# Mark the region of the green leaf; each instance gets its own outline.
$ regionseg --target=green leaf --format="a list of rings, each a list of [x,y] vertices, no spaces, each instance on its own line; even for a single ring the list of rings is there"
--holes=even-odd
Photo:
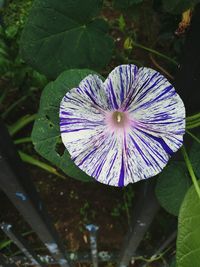
[[[62,73],[54,82],[50,82],[44,89],[41,97],[39,111],[38,116],[34,124],[32,135],[32,140],[35,148],[38,153],[53,164],[62,170],[66,174],[77,179],[85,181],[91,180],[91,178],[78,168],[71,159],[69,154],[62,143],[60,135],[59,118],[59,113],[60,103],[67,91],[79,85],[80,81],[85,77],[90,74],[95,72],[88,70],[69,70]]]
[[[182,202],[187,191],[191,183],[186,166],[183,162],[171,162],[163,171],[159,176],[157,181],[156,190],[156,195],[158,199],[161,206],[167,211],[172,214],[176,216],[179,214],[179,210]]]
[[[195,173],[198,177],[199,179],[200,177],[200,144],[195,141],[196,142],[193,142],[189,155],[190,160],[193,167]]]
[[[122,13],[118,19],[118,23],[120,31],[124,32],[123,31],[125,30],[126,24],[123,14],[122,16]]]
[[[197,4],[200,0],[163,0],[163,4],[164,10],[170,13],[176,14],[180,14],[190,8],[191,8]]]
[[[194,186],[192,186],[187,193],[185,197],[182,205],[180,211],[178,222],[178,226],[177,249],[177,253],[176,257],[177,263],[176,267],[199,267],[200,265],[200,208],[200,200],[195,190]]]
[[[104,68],[108,63],[111,57],[113,48],[113,39],[107,35],[108,25],[103,19],[94,19],[94,16],[97,15],[100,9],[102,2],[101,0],[61,0],[57,1],[53,0],[35,0],[26,25],[22,34],[20,44],[21,54],[24,60],[40,72],[45,74],[49,78],[55,78],[63,71],[67,69],[78,68],[89,68],[97,70]]]

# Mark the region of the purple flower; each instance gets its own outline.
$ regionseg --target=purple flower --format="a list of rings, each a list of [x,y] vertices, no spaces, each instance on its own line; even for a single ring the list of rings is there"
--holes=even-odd
[[[89,175],[95,178],[99,182],[114,186],[124,186],[128,184],[152,177],[161,172],[166,165],[171,155],[181,147],[185,130],[185,108],[183,102],[173,87],[163,75],[152,69],[143,67],[138,69],[136,65],[120,65],[112,71],[104,82],[96,75],[89,75],[81,81],[78,87],[70,90],[64,97],[61,102],[60,109],[60,125],[62,141],[69,152],[73,160],[77,166]]]

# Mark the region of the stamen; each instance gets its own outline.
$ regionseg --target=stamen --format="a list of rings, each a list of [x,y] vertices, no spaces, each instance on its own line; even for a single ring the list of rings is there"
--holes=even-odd
[[[122,119],[122,116],[119,112],[117,115],[117,122],[120,123]]]
[[[123,112],[116,111],[113,113],[113,117],[112,115],[114,123],[120,126],[123,126],[125,121],[125,116]]]

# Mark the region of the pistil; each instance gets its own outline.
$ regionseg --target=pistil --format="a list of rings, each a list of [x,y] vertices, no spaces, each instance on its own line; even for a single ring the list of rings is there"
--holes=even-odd
[[[125,114],[123,112],[115,111],[112,116],[115,126],[116,125],[123,127],[126,119]]]

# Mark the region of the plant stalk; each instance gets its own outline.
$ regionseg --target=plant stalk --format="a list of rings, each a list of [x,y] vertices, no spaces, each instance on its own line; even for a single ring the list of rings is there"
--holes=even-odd
[[[198,184],[197,179],[196,177],[191,163],[186,150],[184,146],[183,145],[181,149],[185,162],[187,167],[193,183],[196,191],[200,199],[200,189]]]
[[[9,132],[12,137],[14,135],[27,125],[32,122],[36,119],[37,114],[32,114],[34,115],[26,115],[21,118],[15,123],[13,125],[9,126]]]
[[[179,62],[177,62],[173,59],[153,49],[145,46],[141,44],[137,43],[133,41],[133,46],[140,48],[149,52],[165,59],[172,63],[176,66],[180,65],[177,63]]]

